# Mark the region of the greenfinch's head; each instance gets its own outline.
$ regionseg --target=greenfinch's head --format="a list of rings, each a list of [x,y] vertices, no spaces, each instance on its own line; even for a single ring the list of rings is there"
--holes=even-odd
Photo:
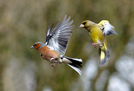
[[[31,45],[31,49],[35,49],[34,48],[38,50],[45,45],[44,43],[40,42],[36,42],[32,47]]]
[[[95,23],[89,20],[86,20],[82,22],[80,26],[81,27],[85,28],[89,30],[92,26],[94,23],[95,25]]]

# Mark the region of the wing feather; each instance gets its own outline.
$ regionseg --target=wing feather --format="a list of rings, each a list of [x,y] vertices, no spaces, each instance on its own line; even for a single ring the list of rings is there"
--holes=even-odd
[[[72,19],[70,22],[71,17],[69,15],[68,19],[66,14],[61,24],[57,23],[56,24],[51,30],[51,31],[48,35],[47,33],[47,38],[45,39],[47,39],[46,43],[48,47],[52,50],[54,50],[64,55],[66,51],[68,45],[68,41],[69,41],[71,34],[72,36],[73,31],[71,29],[75,28],[74,27],[74,25],[72,25],[73,21]],[[48,31],[50,31],[50,28],[48,28]]]
[[[104,22],[104,27],[102,27],[102,29],[100,30],[102,30],[104,35],[106,35],[117,34],[114,29],[114,26],[113,26],[107,21]]]
[[[46,39],[46,43],[47,45],[48,41],[52,36],[50,33],[51,27],[50,29],[51,25],[49,24],[48,23],[47,34]]]
[[[114,28],[109,22],[105,22],[104,25],[104,29],[103,33],[106,35],[117,34],[114,30]]]

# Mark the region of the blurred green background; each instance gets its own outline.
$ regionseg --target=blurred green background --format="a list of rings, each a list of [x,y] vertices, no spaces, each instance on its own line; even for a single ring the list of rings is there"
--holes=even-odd
[[[134,26],[134,0],[0,0],[0,91],[134,91]],[[45,42],[47,23],[51,21],[53,26],[57,21],[62,21],[66,14],[71,17],[74,21],[75,29],[74,27],[74,32],[69,42],[67,51],[66,56],[83,59],[83,65],[82,74],[80,77],[75,71],[65,64],[61,65],[57,65],[53,68],[50,67],[50,62],[46,61],[41,58],[39,52],[36,50],[31,50],[30,48],[36,41]],[[107,19],[114,26],[116,31],[119,35],[112,35],[107,37],[108,43],[108,48],[110,52],[110,57],[106,64],[102,66],[98,66],[99,62],[98,50],[92,46],[92,41],[86,30],[82,28],[79,28],[79,26],[83,20],[88,20],[86,19],[93,21],[97,23],[102,20]]]

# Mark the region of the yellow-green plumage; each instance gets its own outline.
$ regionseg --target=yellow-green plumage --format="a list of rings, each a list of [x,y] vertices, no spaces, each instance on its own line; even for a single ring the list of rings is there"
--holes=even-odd
[[[83,21],[80,27],[84,27],[84,28],[88,30],[86,31],[88,31],[90,36],[94,43],[99,43],[99,48],[100,62],[99,64],[101,65],[104,64],[109,57],[109,53],[106,46],[107,46],[106,40],[105,36],[104,36],[102,31],[99,26],[95,23],[91,21],[87,20],[85,21]]]
[[[89,31],[89,34],[92,39],[94,43],[101,43],[103,41],[104,37],[101,30],[99,31],[98,32],[99,28],[94,25],[91,27],[90,33]]]

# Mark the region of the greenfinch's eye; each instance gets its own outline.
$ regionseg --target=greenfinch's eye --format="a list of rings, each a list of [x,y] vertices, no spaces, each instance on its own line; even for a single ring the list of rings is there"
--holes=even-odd
[[[85,22],[81,23],[84,25],[87,23]]]

